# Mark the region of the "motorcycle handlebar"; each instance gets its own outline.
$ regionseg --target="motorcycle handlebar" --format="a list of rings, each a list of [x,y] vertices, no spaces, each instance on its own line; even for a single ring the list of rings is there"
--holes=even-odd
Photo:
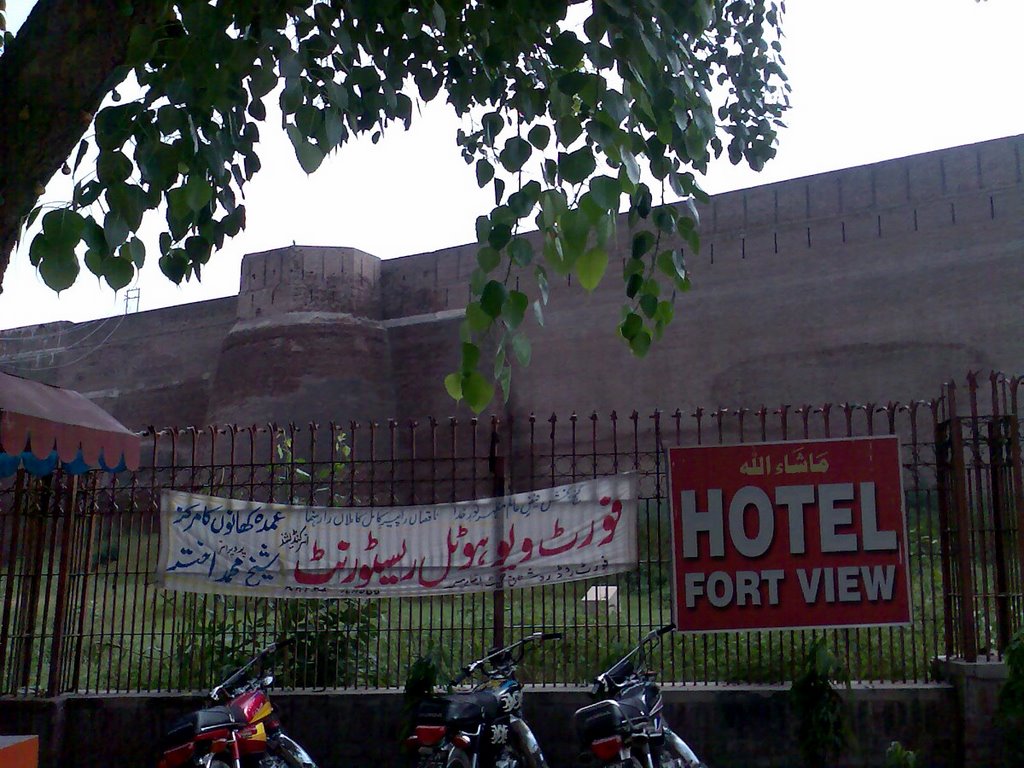
[[[546,641],[564,638],[563,632],[535,632],[514,643],[494,651],[462,668],[461,673],[450,681],[452,686],[458,685],[471,677],[477,669],[486,662],[511,652],[534,640]]]
[[[287,648],[295,643],[295,637],[286,637],[272,643],[258,653],[249,661],[233,673],[225,680],[213,688],[210,693],[210,698],[216,699],[221,692],[229,691],[245,678],[246,674],[251,667],[277,651]]]

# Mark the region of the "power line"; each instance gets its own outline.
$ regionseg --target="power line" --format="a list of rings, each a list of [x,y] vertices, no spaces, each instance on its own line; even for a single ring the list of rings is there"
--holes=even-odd
[[[122,314],[118,319],[118,323],[100,342],[83,353],[74,359],[63,362],[59,362],[51,366],[37,366],[28,370],[32,371],[51,371],[58,368],[65,368],[76,365],[98,349],[111,339],[125,321],[126,314]],[[81,339],[78,343],[80,344],[85,339]],[[104,318],[104,322],[111,317]],[[66,351],[74,347],[67,347]]]

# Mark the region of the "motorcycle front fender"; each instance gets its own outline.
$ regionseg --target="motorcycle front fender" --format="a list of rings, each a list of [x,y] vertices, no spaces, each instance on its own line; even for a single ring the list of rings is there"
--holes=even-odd
[[[693,768],[699,768],[701,762],[692,750],[681,737],[674,733],[667,723],[664,727],[665,748],[672,754],[685,760]]]
[[[529,764],[529,768],[549,768],[547,764],[536,738],[527,724],[522,718],[511,716],[510,727]]]
[[[304,749],[296,742],[283,733],[278,736],[278,749],[284,759],[294,768],[317,768],[316,764]]]

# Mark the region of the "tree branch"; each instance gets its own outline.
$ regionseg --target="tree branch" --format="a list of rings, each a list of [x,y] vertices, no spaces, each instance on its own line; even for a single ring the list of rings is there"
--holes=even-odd
[[[24,216],[29,213],[47,183],[67,159],[90,125],[91,119],[110,87],[115,69],[124,62],[129,37],[134,26],[157,19],[165,3],[149,0],[134,3],[134,14],[125,15],[123,0],[39,0],[14,39],[0,58],[0,254],[0,287]]]

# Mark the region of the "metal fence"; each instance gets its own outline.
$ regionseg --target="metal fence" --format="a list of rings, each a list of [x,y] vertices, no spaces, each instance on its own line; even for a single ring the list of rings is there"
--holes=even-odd
[[[196,690],[210,686],[223,668],[284,633],[299,640],[279,673],[286,684],[304,688],[400,687],[413,660],[424,654],[449,670],[500,640],[543,628],[564,630],[565,641],[546,644],[527,660],[522,678],[544,685],[584,682],[613,654],[670,617],[671,541],[664,448],[672,446],[888,434],[901,436],[910,555],[913,621],[909,627],[827,630],[830,645],[856,679],[868,681],[928,681],[937,655],[997,654],[1022,622],[1024,532],[1017,380],[994,374],[987,381],[971,375],[963,392],[949,384],[934,401],[810,405],[531,417],[524,420],[460,420],[150,430],[144,440],[144,468],[134,473],[32,478],[19,474],[0,489],[0,693],[27,695],[79,692]],[[151,584],[159,546],[158,514],[160,489],[171,488],[251,500],[348,506],[375,506],[452,501],[532,489],[627,471],[638,473],[640,566],[634,571],[603,579],[493,593],[423,598],[300,600],[222,597],[166,592]],[[683,684],[713,682],[777,683],[791,680],[812,636],[808,630],[673,635],[658,651],[662,680]],[[587,589],[597,583],[617,587],[617,605],[583,602]]]

